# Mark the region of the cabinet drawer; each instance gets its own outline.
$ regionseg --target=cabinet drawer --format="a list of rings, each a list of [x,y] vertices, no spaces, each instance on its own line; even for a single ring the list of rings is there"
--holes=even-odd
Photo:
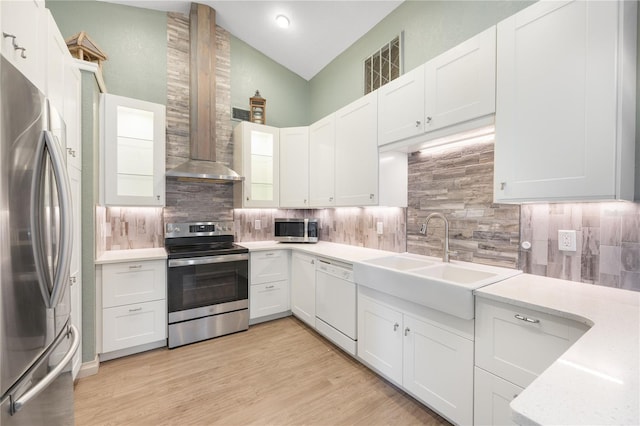
[[[103,309],[103,353],[109,352],[158,341],[166,338],[167,320],[167,308],[165,299],[156,301]]]
[[[250,262],[251,285],[285,280],[288,279],[288,250],[275,250],[273,251],[266,251],[251,253]]]
[[[250,319],[259,318],[265,316],[284,312],[289,310],[289,290],[288,281],[281,281],[256,285],[252,286],[250,290]]]
[[[476,334],[475,353],[476,365],[522,387],[526,387],[530,383],[574,343],[589,328],[584,324],[540,312],[486,299],[476,298]]]
[[[511,414],[510,403],[524,389],[516,385],[490,373],[480,368],[475,367],[474,388],[474,425],[514,425],[516,424],[512,419]]]
[[[151,301],[155,300],[166,299],[166,262],[162,259],[152,261],[129,262],[113,264],[106,264],[102,266],[102,292],[104,308]]]

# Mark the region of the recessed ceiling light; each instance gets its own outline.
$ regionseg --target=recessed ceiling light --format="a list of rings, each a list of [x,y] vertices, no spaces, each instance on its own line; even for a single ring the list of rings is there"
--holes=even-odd
[[[284,15],[279,15],[275,18],[278,26],[282,28],[288,28],[290,24],[290,22],[289,18]]]

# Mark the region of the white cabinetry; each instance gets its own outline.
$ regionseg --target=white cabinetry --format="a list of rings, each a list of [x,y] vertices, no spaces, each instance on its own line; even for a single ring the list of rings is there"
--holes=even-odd
[[[70,184],[72,203],[73,227],[73,247],[71,260],[69,277],[71,301],[71,319],[72,323],[82,336],[82,267],[81,256],[82,250],[81,203],[81,170],[72,166],[68,163],[67,168]],[[80,346],[73,358],[72,363],[72,370],[74,379],[77,376],[82,362],[82,346]]]
[[[567,2],[539,2],[498,23],[497,52],[497,114],[495,152],[494,199],[500,202],[633,199],[635,131],[635,88],[637,1],[571,1]]]
[[[1,48],[2,55],[15,66],[35,85],[44,92],[44,50],[42,46],[42,42],[46,26],[42,26],[44,5],[44,1],[28,0],[15,1],[11,0],[4,0],[0,1],[1,15],[2,41]]]
[[[376,205],[378,201],[378,168],[377,123],[377,93],[371,93],[335,112],[335,206],[357,206]]]
[[[474,382],[474,425],[516,425],[511,416],[510,402],[518,396],[522,392],[523,388],[503,379],[480,368],[475,367]]]
[[[568,349],[588,329],[586,325],[573,321],[517,306],[478,297],[476,297],[476,333],[475,350],[476,380],[474,397],[476,409],[475,416],[475,424],[489,424],[505,417],[506,413],[510,413],[509,404],[514,397]]]
[[[336,133],[335,114],[332,114],[316,122],[309,127],[309,191],[310,207],[329,207],[335,205],[335,143]]]
[[[424,93],[424,64],[387,83],[378,89],[378,144],[382,145],[422,134],[424,130],[424,110],[425,106]]]
[[[496,100],[495,94],[496,76],[496,30],[495,25],[382,87],[378,91],[378,142],[384,149],[414,151],[440,142],[430,142],[431,140],[493,123]]]
[[[457,424],[471,424],[473,419],[473,341],[448,330],[448,326],[435,320],[417,316],[397,306],[382,302],[375,297],[375,292],[360,287],[358,295],[358,357],[373,368],[421,401]]]
[[[44,9],[41,17],[43,32],[43,45],[46,49],[41,53],[43,54],[45,75],[44,78],[44,91],[50,102],[61,114],[64,108],[65,92],[65,81],[67,69],[67,65],[71,60],[71,56],[68,50],[66,43],[54,21],[53,17],[48,9]]]
[[[165,105],[109,94],[101,94],[101,143],[100,156],[101,160],[100,175],[101,184],[100,199],[103,205],[133,206],[164,206],[165,200]]]
[[[305,127],[283,128],[280,129],[280,171],[279,175],[280,187],[280,208],[309,208],[309,127]]]
[[[252,324],[288,315],[290,307],[289,274],[289,252],[285,250],[251,252],[250,258],[250,294],[249,298],[250,304],[250,319]]]
[[[433,131],[495,113],[496,61],[496,26],[488,29],[427,62],[424,67],[425,77],[425,131]]]
[[[151,260],[149,261],[125,262],[102,265],[101,283],[102,287],[101,297],[102,301],[102,354],[108,354],[102,360],[113,358],[109,353],[156,342],[166,343],[167,331],[166,276],[166,260]]]
[[[299,253],[294,251],[292,255],[291,278],[291,312],[298,318],[306,323],[310,326],[315,328],[316,312],[315,313],[316,280],[315,276],[316,272],[315,257]]]
[[[247,122],[242,122],[235,127],[233,132],[234,144],[234,169],[245,178],[243,182],[234,186],[234,203],[236,207],[279,207],[279,130],[274,127]]]

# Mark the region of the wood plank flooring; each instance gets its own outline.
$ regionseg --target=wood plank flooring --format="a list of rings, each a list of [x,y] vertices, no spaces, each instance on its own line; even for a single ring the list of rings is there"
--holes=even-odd
[[[295,318],[290,317],[253,326],[247,331],[170,350],[163,348],[102,363],[96,375],[80,379],[75,385],[75,425],[357,425],[449,425],[446,421],[347,355]]]

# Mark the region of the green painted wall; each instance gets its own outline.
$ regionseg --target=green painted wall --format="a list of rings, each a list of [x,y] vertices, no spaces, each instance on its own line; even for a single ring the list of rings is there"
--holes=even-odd
[[[65,39],[81,31],[85,31],[106,54],[108,59],[103,66],[103,74],[108,93],[120,95],[166,105],[167,81],[167,58],[166,13],[162,12],[95,1],[75,1],[47,0],[46,6],[51,12],[62,34]]]
[[[309,91],[309,84],[306,80],[270,59],[236,37],[231,36],[231,106],[248,110],[249,98],[253,96],[256,90],[267,100],[266,111],[266,125],[278,127],[290,127],[306,125],[310,123],[309,108],[310,104]]]
[[[509,1],[505,0],[491,1],[423,1],[407,0],[322,70],[310,81],[311,123],[363,96],[363,74],[362,61],[399,33],[404,30],[404,70],[409,71],[533,3],[533,1]]]

